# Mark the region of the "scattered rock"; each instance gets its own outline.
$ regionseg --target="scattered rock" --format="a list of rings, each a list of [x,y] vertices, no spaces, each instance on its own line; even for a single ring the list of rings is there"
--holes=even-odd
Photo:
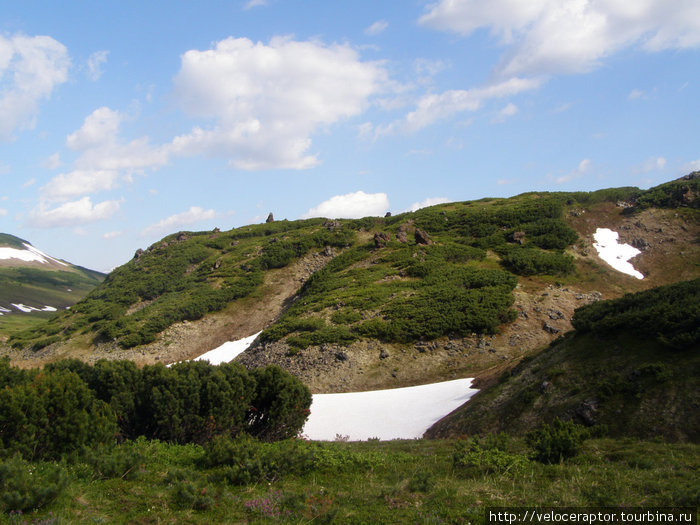
[[[382,348],[379,355],[380,359],[385,359],[389,357],[390,355],[388,351],[384,348]]]
[[[514,232],[512,235],[512,241],[522,245],[525,241],[525,237],[526,235],[524,231],[517,231],[519,232]]]
[[[327,245],[324,246],[323,255],[327,257],[332,257],[333,255],[333,251],[331,246]]]
[[[420,229],[416,228],[414,235],[415,240],[417,244],[425,245],[429,245],[433,243],[428,234]]]
[[[215,269],[215,270],[220,268],[222,264],[222,259],[217,259],[214,265],[213,269]]]
[[[343,362],[347,361],[349,358],[346,352],[342,351],[340,351],[335,354],[336,361],[337,360]]]
[[[651,247],[650,246],[650,245],[645,239],[641,238],[634,238],[630,244],[641,251],[644,251]]]
[[[585,425],[590,426],[594,425],[596,422],[596,416],[598,409],[598,402],[595,400],[588,400],[581,403],[575,410],[575,414]]]
[[[341,224],[339,221],[335,220],[328,220],[324,222],[323,226],[327,228],[329,230],[333,231],[341,228]]]
[[[134,260],[138,259],[143,255],[144,251],[144,250],[139,248],[136,251],[133,258]]]
[[[547,332],[554,335],[560,332],[560,330],[552,326],[546,322],[545,321],[542,325],[542,329]]]
[[[543,381],[539,388],[540,394],[544,394],[548,392],[552,389],[552,385],[551,382],[547,381]]]
[[[376,232],[373,239],[375,244],[375,248],[380,248],[386,246],[391,239],[390,234],[383,232]]]
[[[266,223],[270,223],[274,222],[274,216],[272,212],[270,212],[266,220]]]
[[[558,320],[563,319],[565,318],[564,314],[561,311],[553,309],[548,309],[547,313],[550,319],[554,320]]]
[[[384,217],[387,218],[391,217],[392,215],[390,211],[386,212],[386,213]]]
[[[179,232],[177,236],[176,240],[180,242],[187,240],[189,238],[187,234],[184,232]]]

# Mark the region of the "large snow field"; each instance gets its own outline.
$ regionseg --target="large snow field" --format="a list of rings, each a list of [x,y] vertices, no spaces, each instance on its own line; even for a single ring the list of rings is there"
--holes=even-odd
[[[313,394],[309,417],[302,433],[311,440],[334,440],[338,436],[352,440],[364,440],[376,437],[383,440],[420,438],[431,425],[463,404],[479,390],[470,388],[473,378],[468,378],[412,387],[353,393],[327,394]],[[245,338],[228,342],[199,356],[194,360],[206,360],[215,365],[232,361],[250,346],[260,332]]]
[[[616,270],[639,279],[643,279],[644,275],[633,267],[632,263],[627,262],[641,252],[629,244],[620,244],[618,232],[605,228],[598,228],[593,236],[595,241],[593,245],[598,252],[599,257]]]
[[[314,394],[310,414],[302,434],[312,440],[334,440],[340,436],[352,441],[376,438],[383,440],[420,438],[430,426],[469,400],[478,390],[470,388],[473,378],[468,378],[411,387],[354,393],[324,394]]]

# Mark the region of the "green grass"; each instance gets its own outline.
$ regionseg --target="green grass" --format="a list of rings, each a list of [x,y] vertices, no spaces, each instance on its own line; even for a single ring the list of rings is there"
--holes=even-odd
[[[697,506],[700,502],[697,483],[697,470],[700,466],[700,447],[696,444],[673,444],[635,440],[587,439],[578,455],[560,464],[546,465],[530,460],[530,452],[523,439],[509,438],[503,453],[518,460],[521,469],[516,473],[489,469],[466,469],[452,459],[459,446],[454,440],[341,443],[298,443],[295,449],[309,452],[314,467],[303,472],[291,470],[241,485],[228,483],[219,468],[203,467],[204,449],[195,445],[177,446],[144,440],[119,446],[138,460],[129,471],[114,470],[107,478],[96,469],[96,463],[77,459],[61,464],[67,482],[58,498],[34,512],[10,516],[6,510],[0,517],[3,523],[99,523],[124,524],[171,523],[358,523],[483,523],[486,506],[566,506],[589,507],[612,506]]]

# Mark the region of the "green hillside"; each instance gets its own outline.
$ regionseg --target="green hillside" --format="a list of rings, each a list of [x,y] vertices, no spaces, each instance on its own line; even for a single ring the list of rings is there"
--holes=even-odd
[[[543,421],[551,422],[556,418],[571,420],[596,428],[605,435],[647,438],[662,436],[674,440],[700,441],[700,278],[585,306],[577,310],[573,323],[577,329],[536,354],[523,359],[517,366],[503,370],[499,377],[459,409],[440,421],[427,432],[429,437],[443,437],[504,431],[522,433],[532,430]]]
[[[260,297],[267,293],[263,284],[270,270],[283,270],[314,253],[324,252],[328,264],[316,271],[298,292],[290,306],[263,334],[262,342],[286,341],[292,352],[309,346],[330,343],[346,344],[361,338],[400,343],[475,333],[492,334],[515,317],[512,291],[522,279],[542,276],[545,282],[575,282],[583,276],[574,257],[579,235],[568,225],[571,210],[623,201],[640,203],[639,210],[652,206],[694,208],[698,202],[687,197],[698,193],[698,178],[687,178],[644,191],[634,188],[619,188],[587,193],[530,193],[507,199],[490,199],[440,205],[390,217],[330,221],[322,219],[284,221],[248,226],[228,231],[182,232],[165,237],[110,274],[103,283],[69,311],[60,313],[40,328],[12,337],[12,346],[39,348],[80,336],[89,346],[112,341],[125,349],[154,342],[167,327],[182,321],[195,321],[211,313],[221,311],[247,297]],[[635,213],[634,206],[624,213]]]

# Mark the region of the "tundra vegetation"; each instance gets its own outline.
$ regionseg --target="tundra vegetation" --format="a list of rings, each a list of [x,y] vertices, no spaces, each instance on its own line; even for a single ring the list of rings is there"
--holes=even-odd
[[[577,311],[573,321],[576,330],[505,369],[465,405],[429,431],[430,440],[349,443],[340,435],[335,443],[308,442],[300,434],[312,400],[306,386],[276,366],[249,371],[235,364],[214,366],[200,362],[137,367],[131,362],[101,360],[91,366],[76,360],[58,361],[38,370],[22,370],[0,360],[0,519],[9,523],[483,523],[486,506],[560,506],[579,507],[698,506],[700,354],[700,279],[587,305]],[[521,276],[542,275],[564,279],[576,270],[569,252],[577,237],[562,218],[566,207],[623,201],[643,206],[687,206],[689,192],[699,192],[696,178],[643,191],[630,187],[590,193],[525,194],[518,197],[443,205],[383,219],[283,221],[222,232],[181,233],[167,237],[115,271],[81,303],[49,320],[40,330],[15,335],[13,345],[38,348],[82,334],[96,342],[116,340],[124,348],[154,340],[170,323],[200,318],[260,289],[266,270],[285,267],[314,250],[332,249],[337,255],[305,282],[292,306],[261,336],[267,341],[285,340],[292,348],[364,338],[401,342],[474,332],[492,333],[512,318],[513,290]],[[415,230],[428,233],[431,243],[412,236]],[[373,233],[386,233],[369,243]]]

